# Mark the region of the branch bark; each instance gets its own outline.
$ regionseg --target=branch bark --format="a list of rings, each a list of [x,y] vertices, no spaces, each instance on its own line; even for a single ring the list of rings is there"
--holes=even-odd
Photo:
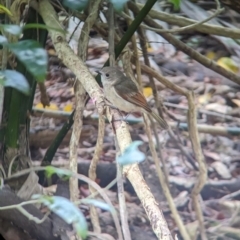
[[[240,76],[237,75],[219,66],[213,61],[210,60],[199,53],[176,38],[171,34],[167,33],[159,33],[161,36],[178,49],[185,53],[206,67],[218,73],[232,81],[240,85]],[[159,29],[163,29],[162,26],[157,23],[152,19],[148,16],[143,20],[150,26]],[[132,2],[128,2],[129,7],[133,12],[138,13],[139,11],[138,7]]]
[[[240,30],[236,29],[232,29],[225,27],[223,27],[207,23],[205,23],[194,27],[194,31],[198,31],[203,33],[216,35],[223,36],[235,39],[239,39],[240,37]],[[180,16],[175,15],[160,11],[152,10],[149,12],[149,16],[154,19],[159,19],[159,20],[167,22],[167,23],[183,27],[198,23],[197,21],[187,18]],[[137,4],[137,5],[140,9],[144,6],[141,4]]]
[[[229,7],[239,13],[240,13],[240,1],[238,0],[220,0],[220,2],[221,2],[225,5]]]
[[[104,97],[97,83],[81,59],[77,56],[74,53],[67,43],[64,34],[53,29],[61,27],[57,17],[56,13],[50,3],[46,0],[39,1],[39,11],[44,21],[47,26],[51,26],[51,29],[49,29],[49,33],[51,37],[56,51],[59,57],[63,62],[76,76],[90,96],[95,102],[98,112],[102,113],[104,109]],[[149,188],[146,184],[140,171],[137,164],[132,164],[134,165],[127,166],[123,168],[123,172],[132,184],[150,220],[152,226],[155,233],[159,239],[168,239],[169,233],[163,227],[165,224],[165,220],[163,215],[159,208],[159,207]],[[126,122],[122,123],[116,122],[116,135],[119,145],[121,152],[123,152],[128,147],[131,142],[130,134]],[[125,37],[118,46],[117,53],[122,47],[125,42],[127,37]],[[112,115],[107,115],[110,120],[112,119]]]

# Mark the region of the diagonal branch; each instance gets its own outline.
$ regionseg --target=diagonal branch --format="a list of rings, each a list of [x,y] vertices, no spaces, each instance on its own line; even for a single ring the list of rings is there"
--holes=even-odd
[[[57,15],[50,3],[46,0],[41,0],[39,3],[39,11],[43,18],[46,25],[51,27],[49,33],[51,37],[58,56],[63,62],[76,76],[90,96],[95,101],[98,112],[102,113],[104,109],[104,97],[97,83],[81,59],[77,56],[73,52],[66,42],[64,34],[58,31],[54,30],[55,29],[61,28]],[[163,216],[156,201],[149,188],[145,182],[137,164],[131,164],[133,165],[123,167],[123,172],[128,178],[135,190],[150,220],[153,229],[158,238],[170,239],[166,233],[162,231],[162,227],[166,223],[162,222]],[[130,134],[126,123],[115,122],[115,126],[116,134],[121,152],[124,152],[131,142]],[[148,1],[144,10],[146,11],[136,17],[134,25],[131,29],[136,29],[139,25],[138,21],[143,19],[149,11],[155,2],[156,1]],[[116,55],[119,55],[129,38],[127,36],[118,44],[116,51]],[[111,121],[112,114],[107,116]]]
[[[206,67],[218,73],[232,81],[240,85],[240,76],[237,75],[217,65],[215,62],[210,60],[187,45],[173,36],[172,34],[166,33],[159,33],[159,34],[175,47],[194,59]],[[163,29],[162,26],[157,23],[152,19],[148,16],[143,20],[150,26],[159,29]],[[132,2],[128,2],[129,7],[133,12],[138,13],[139,11],[138,7]]]

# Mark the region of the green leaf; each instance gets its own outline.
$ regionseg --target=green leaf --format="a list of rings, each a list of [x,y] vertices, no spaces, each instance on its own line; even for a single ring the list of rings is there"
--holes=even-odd
[[[0,45],[6,45],[8,42],[7,38],[5,36],[1,35],[0,36]]]
[[[0,5],[0,14],[5,13],[10,16],[13,16],[10,10],[1,4]]]
[[[121,165],[128,165],[130,164],[142,162],[145,158],[145,154],[140,151],[139,152],[138,146],[142,144],[142,142],[140,141],[134,141],[128,146],[122,155],[117,158],[117,162]]]
[[[6,87],[10,87],[14,88],[27,95],[29,94],[30,90],[29,84],[25,77],[20,73],[14,70],[6,70],[4,71],[0,71],[0,83]]]
[[[22,28],[18,25],[2,24],[1,23],[0,28],[1,28],[6,32],[7,32],[13,35],[19,36],[22,32]]]
[[[46,206],[53,212],[65,221],[66,223],[71,224],[75,227],[77,234],[81,237],[85,239],[87,236],[87,223],[85,218],[81,211],[71,202],[67,199],[63,197],[58,196],[54,196],[48,197],[50,196],[36,195],[35,195],[31,198],[36,199],[38,199],[40,202]]]
[[[37,41],[31,40],[24,40],[16,43],[8,44],[9,48],[24,65],[31,74],[35,77],[38,82],[43,82],[45,79],[47,73],[47,69],[48,59],[47,52],[41,47]]]
[[[115,11],[119,12],[123,11],[124,6],[128,0],[110,0],[111,4],[112,3],[115,10]]]
[[[26,24],[23,28],[24,30],[34,28],[49,30],[54,30],[59,32],[66,33],[67,31],[63,29],[59,28],[55,28],[50,26],[48,26],[44,24],[34,23],[29,23],[31,24]]]
[[[87,199],[81,199],[81,203],[86,204],[92,205],[99,208],[103,209],[103,210],[112,212],[115,210],[112,207],[105,203],[101,201],[94,199],[89,199],[85,198]]]
[[[63,0],[63,5],[64,5],[69,8],[73,10],[81,11],[85,9],[87,7],[88,1],[89,0]]]
[[[60,178],[66,177],[68,178],[72,176],[72,172],[68,170],[54,167],[52,166],[47,166],[45,169],[46,175],[48,178],[52,176],[53,174],[57,174]]]
[[[180,8],[180,6],[181,0],[169,0],[167,1],[173,4],[174,11],[178,11]]]

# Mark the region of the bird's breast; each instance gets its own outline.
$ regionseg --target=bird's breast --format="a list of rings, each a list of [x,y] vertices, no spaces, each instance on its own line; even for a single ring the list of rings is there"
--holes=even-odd
[[[129,102],[124,99],[118,95],[113,86],[107,86],[109,87],[104,87],[104,92],[107,99],[112,103],[114,107],[118,108],[120,110],[127,112],[134,112],[138,111],[138,108],[136,106]]]

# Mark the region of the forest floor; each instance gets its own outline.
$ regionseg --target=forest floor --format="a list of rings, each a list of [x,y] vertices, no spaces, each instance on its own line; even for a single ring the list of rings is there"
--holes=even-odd
[[[202,206],[208,234],[220,239],[236,239],[226,235],[227,227],[234,229],[240,228],[240,220],[236,211],[239,207],[240,193],[240,143],[239,139],[240,131],[240,87],[232,82],[205,68],[191,59],[186,55],[176,50],[170,58],[166,51],[166,47],[162,46],[155,53],[149,48],[149,56],[152,66],[175,84],[195,92],[198,109],[198,124],[205,127],[199,128],[200,140],[208,171],[208,180],[202,191]],[[174,128],[178,144],[164,131],[158,129],[157,133],[161,143],[163,159],[167,167],[171,192],[178,210],[191,235],[196,236],[196,230],[197,226],[196,217],[192,208],[190,193],[195,181],[198,167],[193,152],[188,132],[180,126],[187,123],[187,113],[188,107],[186,98],[168,89],[160,83],[155,80],[159,97],[163,103],[166,121],[180,124],[178,128]],[[49,55],[49,71],[48,78],[45,83],[47,94],[50,100],[50,106],[47,107],[48,113],[38,112],[44,110],[40,100],[42,95],[39,88],[36,93],[34,103],[34,109],[31,124],[30,144],[33,163],[38,165],[42,159],[52,141],[74,108],[74,98],[73,81],[69,80],[75,76],[60,63],[49,40],[47,47]],[[141,171],[165,216],[172,233],[178,233],[177,228],[168,206],[156,173],[156,168],[149,149],[147,136],[141,116],[130,115],[128,119],[130,132],[133,140],[141,140],[144,144],[140,147],[147,157],[145,161],[139,164]],[[93,156],[98,133],[98,116],[93,102],[89,100],[84,111],[84,124],[78,150],[79,172],[87,175],[89,164]],[[132,234],[132,239],[156,239],[152,231],[146,215],[131,185],[126,180],[125,187],[130,229]],[[116,153],[111,125],[107,123],[106,126],[103,147],[97,172],[97,181],[103,188],[116,177],[116,170],[115,161]],[[198,35],[195,49],[225,67],[239,74],[238,64],[228,63],[232,56],[215,40],[206,36]],[[101,39],[93,38],[90,42],[86,64],[94,75],[96,70],[100,70],[108,58],[107,43]],[[70,130],[54,157],[52,164],[56,166],[67,166],[69,157],[69,143],[71,131]],[[110,214],[99,210],[101,221],[102,230],[116,236],[116,234]],[[144,87],[144,93],[150,105],[154,108],[154,101],[147,74],[142,74],[142,80]],[[118,208],[118,201],[115,187],[107,192],[112,200],[115,207]],[[81,196],[87,195],[88,191],[86,186],[80,184]],[[189,44],[193,42],[191,38],[183,40]],[[89,213],[86,209],[85,215],[89,219]],[[54,117],[49,117],[49,113],[53,113]],[[184,150],[180,150],[179,143]]]

